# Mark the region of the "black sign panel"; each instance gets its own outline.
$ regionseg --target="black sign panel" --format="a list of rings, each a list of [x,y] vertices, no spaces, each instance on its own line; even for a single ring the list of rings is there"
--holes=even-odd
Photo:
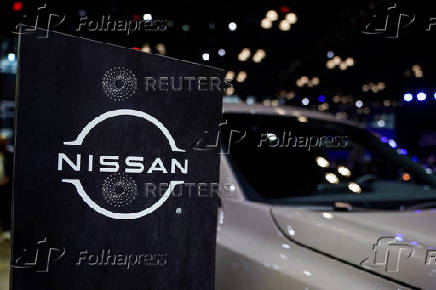
[[[32,34],[20,35],[14,196],[13,209],[12,289],[95,290],[119,289],[126,290],[193,289],[214,289],[215,240],[216,236],[216,196],[219,171],[218,146],[198,146],[207,139],[214,139],[204,131],[216,132],[220,121],[223,71],[214,68],[61,34],[50,31],[49,38],[39,38]]]

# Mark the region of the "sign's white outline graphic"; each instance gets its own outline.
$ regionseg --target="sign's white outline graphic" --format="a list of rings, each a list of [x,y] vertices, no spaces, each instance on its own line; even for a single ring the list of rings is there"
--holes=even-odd
[[[63,142],[64,145],[75,146],[81,146],[85,138],[95,126],[107,119],[119,116],[132,116],[142,118],[152,123],[161,130],[161,131],[168,140],[170,147],[173,152],[186,152],[186,151],[177,147],[173,138],[168,129],[158,120],[154,117],[144,112],[130,109],[118,109],[120,110],[108,111],[95,118],[85,126],[74,141]],[[80,180],[76,179],[62,179],[62,182],[71,184],[75,186],[77,192],[87,205],[98,213],[113,219],[137,219],[150,214],[163,205],[174,189],[176,185],[183,184],[185,181],[170,181],[169,186],[165,192],[159,200],[149,207],[141,211],[132,213],[125,213],[113,212],[102,207],[95,203],[84,190]]]
[[[95,126],[109,118],[120,116],[132,116],[142,118],[152,123],[161,130],[164,135],[168,141],[172,151],[177,152],[184,152],[186,151],[177,147],[173,138],[166,127],[158,120],[154,117],[144,112],[135,110],[127,109],[118,109],[120,110],[108,111],[97,117],[87,124],[82,130],[74,141],[64,142],[64,145],[82,145],[85,138]]]

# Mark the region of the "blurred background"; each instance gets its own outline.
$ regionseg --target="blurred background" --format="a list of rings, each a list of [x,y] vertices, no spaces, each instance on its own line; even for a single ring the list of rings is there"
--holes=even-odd
[[[383,141],[402,154],[422,163],[430,174],[436,167],[436,70],[434,52],[436,33],[436,11],[429,2],[369,1],[266,1],[262,2],[244,1],[218,1],[186,2],[112,0],[103,2],[78,0],[64,5],[56,1],[17,1],[3,0],[0,4],[0,17],[2,21],[0,28],[0,125],[1,147],[0,159],[1,209],[4,214],[10,201],[11,157],[13,151],[14,95],[17,66],[17,24],[22,23],[41,27],[115,44],[150,53],[159,54],[222,68],[227,71],[226,78],[232,80],[233,87],[228,88],[224,98],[225,102],[254,104],[261,103],[268,106],[291,105],[332,114],[341,120],[352,120],[379,134]],[[3,232],[0,253],[0,289],[7,289],[8,238],[7,216],[1,220]],[[148,31],[126,31],[122,23],[116,31],[107,31],[104,25],[111,25],[108,19],[124,22],[147,20],[154,26]]]

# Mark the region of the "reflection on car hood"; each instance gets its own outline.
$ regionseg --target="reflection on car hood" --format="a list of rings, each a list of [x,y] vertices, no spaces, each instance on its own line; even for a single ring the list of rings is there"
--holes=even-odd
[[[419,210],[411,212],[322,212],[303,209],[280,207],[274,207],[272,211],[272,216],[281,230],[292,240],[321,253],[327,254],[343,261],[393,279],[424,289],[434,289],[436,282],[436,210]]]

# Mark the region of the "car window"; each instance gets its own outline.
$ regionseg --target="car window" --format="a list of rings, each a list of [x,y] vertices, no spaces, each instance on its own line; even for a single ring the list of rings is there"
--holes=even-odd
[[[361,129],[339,123],[315,120],[299,117],[246,115],[242,114],[230,114],[223,116],[228,123],[223,130],[223,151],[227,152],[232,166],[250,199],[271,202],[292,202],[296,204],[317,204],[324,205],[344,201],[360,207],[382,208],[395,208],[435,199],[435,191],[430,187],[435,185],[434,177],[426,176],[424,168],[380,142],[378,137]],[[234,138],[236,131],[244,138]]]

